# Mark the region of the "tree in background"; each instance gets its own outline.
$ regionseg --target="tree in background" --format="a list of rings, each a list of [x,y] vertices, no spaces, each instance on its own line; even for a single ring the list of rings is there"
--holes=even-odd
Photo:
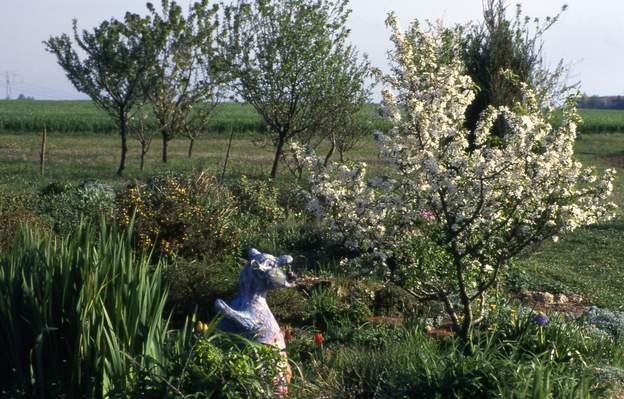
[[[341,60],[340,54],[344,52],[344,42],[350,33],[344,25],[351,11],[347,9],[348,0],[240,0],[235,4],[225,8],[224,31],[223,38],[236,93],[259,113],[274,136],[275,155],[271,171],[272,178],[276,176],[279,162],[286,143],[295,136],[319,129],[331,103],[325,99],[330,98],[327,74],[332,70],[331,64]]]
[[[128,125],[130,130],[133,134],[140,146],[140,171],[144,171],[145,162],[145,158],[150,149],[153,138],[153,130],[148,122],[149,114],[146,107],[143,103],[137,106],[138,109],[130,119]]]
[[[66,34],[51,38],[45,43],[47,51],[56,55],[58,63],[65,71],[68,78],[78,91],[85,93],[94,101],[97,106],[109,114],[118,124],[121,141],[121,154],[117,175],[121,176],[125,168],[127,149],[127,127],[129,115],[136,103],[143,100],[143,81],[145,77],[145,71],[149,69],[154,58],[149,49],[153,47],[145,45],[148,38],[143,35],[136,35],[135,32],[144,32],[148,21],[135,14],[127,13],[123,21],[113,19],[103,22],[91,31],[84,30],[79,33],[76,19],[73,24],[73,40]],[[83,51],[85,55],[81,58],[77,50]]]
[[[181,7],[174,1],[162,0],[162,15],[157,12],[153,4],[148,3],[150,23],[144,27],[154,35],[154,49],[155,59],[145,81],[146,95],[152,105],[159,127],[162,138],[162,161],[166,163],[168,159],[168,142],[180,134],[185,134],[190,138],[189,155],[192,151],[192,146],[199,130],[204,129],[221,96],[220,89],[223,84],[223,67],[216,44],[215,35],[218,28],[217,5],[210,7],[207,0],[198,1],[192,5],[186,18]]]
[[[360,122],[357,115],[370,100],[371,88],[366,82],[371,73],[370,65],[367,59],[360,61],[358,53],[353,46],[348,45],[343,42],[338,44],[334,55],[327,63],[328,70],[326,74],[326,88],[322,91],[327,95],[324,99],[325,105],[325,112],[321,114],[323,118],[320,128],[321,134],[329,140],[330,148],[325,158],[326,165],[329,161],[337,149],[341,160],[344,161],[344,153],[354,147],[362,136],[367,133],[367,129]]]
[[[558,21],[561,14],[568,6],[563,6],[561,12],[553,17],[548,17],[543,20],[522,15],[522,9],[518,3],[514,18],[508,17],[506,0],[487,0],[484,4],[484,21],[480,24],[470,26],[465,34],[463,57],[467,72],[478,88],[474,102],[467,108],[466,119],[467,127],[474,132],[481,114],[488,106],[512,106],[522,98],[523,85],[528,84],[535,93],[541,107],[547,107],[563,100],[577,84],[570,85],[566,83],[568,69],[562,60],[554,69],[549,69],[543,58],[543,34]],[[508,129],[503,120],[499,119],[493,128],[493,136],[501,138]]]

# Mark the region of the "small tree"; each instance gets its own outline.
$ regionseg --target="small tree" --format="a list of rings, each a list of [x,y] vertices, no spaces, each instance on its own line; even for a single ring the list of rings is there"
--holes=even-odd
[[[149,116],[142,104],[140,110],[135,113],[133,117],[130,118],[129,125],[129,130],[133,133],[135,138],[140,145],[140,171],[144,171],[145,159],[146,155],[149,151],[152,141],[152,130],[149,125],[148,120]]]
[[[493,288],[501,271],[512,257],[531,245],[610,215],[614,205],[608,201],[612,189],[613,171],[607,170],[601,180],[595,177],[592,169],[584,167],[572,157],[578,119],[572,99],[565,104],[561,127],[551,126],[534,93],[524,85],[521,101],[513,107],[489,107],[480,117],[474,136],[474,149],[470,149],[471,131],[465,127],[465,112],[474,99],[474,85],[457,55],[461,48],[459,31],[441,27],[425,33],[415,22],[405,34],[400,30],[396,17],[392,14],[388,19],[395,48],[391,55],[394,71],[383,79],[387,87],[383,92],[385,112],[393,127],[387,135],[379,135],[381,146],[395,167],[391,177],[366,181],[365,166],[360,164],[323,166],[323,160],[307,156],[311,171],[309,210],[318,216],[329,233],[354,254],[351,264],[360,272],[378,271],[419,299],[441,301],[459,336],[469,342],[472,328],[484,315],[483,303],[485,292]],[[506,135],[498,146],[486,145],[493,123],[503,117],[513,134]]]
[[[224,43],[227,48],[231,73],[236,82],[235,89],[239,96],[252,105],[261,116],[274,136],[275,154],[270,176],[276,177],[279,162],[286,142],[296,135],[320,128],[322,116],[328,109],[330,103],[323,101],[328,97],[325,93],[328,69],[327,63],[335,59],[337,52],[349,33],[344,26],[350,12],[347,8],[348,0],[241,0],[225,9]]]
[[[366,82],[371,72],[370,65],[367,60],[360,61],[357,53],[353,47],[343,43],[337,47],[332,59],[327,61],[326,85],[324,102],[325,106],[320,131],[329,140],[330,148],[325,158],[326,165],[337,149],[341,160],[344,161],[344,153],[354,147],[363,135],[364,127],[359,123],[358,114],[370,100],[371,88]]]
[[[71,38],[66,34],[56,37],[52,37],[44,43],[48,51],[56,55],[59,64],[65,71],[68,78],[78,91],[85,93],[94,101],[97,106],[107,112],[118,124],[121,141],[121,155],[117,174],[121,176],[125,168],[127,149],[127,125],[130,113],[136,103],[143,99],[142,85],[146,70],[148,70],[153,59],[143,35],[135,35],[134,32],[143,30],[147,21],[135,14],[127,13],[123,22],[113,19],[103,22],[91,32],[86,30],[79,33],[76,19],[73,24],[75,48]],[[85,54],[82,60],[76,49],[82,50]]]
[[[162,0],[162,16],[158,13],[152,3],[147,3],[150,14],[150,24],[145,28],[152,32],[155,38],[155,58],[146,83],[146,94],[152,104],[162,138],[162,161],[166,163],[168,159],[168,142],[180,134],[190,134],[187,129],[192,127],[196,128],[205,126],[220,98],[220,89],[223,83],[223,67],[216,44],[215,35],[218,29],[217,6],[209,7],[208,0],[203,0],[193,4],[186,18],[182,9],[175,1]],[[189,155],[197,131],[193,129]]]

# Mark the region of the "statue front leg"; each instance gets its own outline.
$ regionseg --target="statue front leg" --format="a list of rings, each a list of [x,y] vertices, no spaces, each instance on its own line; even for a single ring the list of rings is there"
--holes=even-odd
[[[255,322],[247,315],[241,312],[234,310],[221,299],[217,299],[215,302],[215,307],[218,313],[222,314],[226,318],[240,325],[244,331],[254,332],[257,330]]]

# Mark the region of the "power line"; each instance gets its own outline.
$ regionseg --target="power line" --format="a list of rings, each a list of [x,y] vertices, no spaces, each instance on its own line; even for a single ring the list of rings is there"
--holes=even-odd
[[[4,71],[5,83],[6,94],[6,98],[7,100],[11,99],[12,93],[12,84],[16,83],[15,81],[20,77],[17,73],[10,71],[6,70],[8,71]]]

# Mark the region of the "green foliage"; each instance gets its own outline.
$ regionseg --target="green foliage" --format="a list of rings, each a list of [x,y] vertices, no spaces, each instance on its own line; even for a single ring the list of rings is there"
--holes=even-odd
[[[531,26],[531,18],[523,16],[521,6],[517,6],[515,17],[508,17],[506,0],[489,0],[484,3],[483,20],[482,24],[470,26],[465,36],[463,57],[467,72],[478,88],[476,98],[466,112],[466,128],[475,131],[481,113],[489,106],[507,106],[511,108],[517,103],[522,101],[522,82],[534,89],[542,106],[550,105],[563,98],[575,86],[568,86],[565,81],[567,69],[561,61],[553,71],[549,70],[543,58],[542,43],[543,34],[558,21],[560,14],[553,17],[548,17],[543,21],[534,18],[535,27]],[[507,127],[500,119],[494,127],[494,135],[501,137],[505,134]],[[509,72],[513,75],[514,79],[509,79]]]
[[[367,321],[372,315],[369,305],[371,301],[370,295],[367,299],[363,294],[361,287],[347,286],[348,287],[330,288],[320,288],[313,291],[310,296],[309,300],[311,323],[315,327],[325,331],[334,329],[338,331],[343,327],[353,328],[353,326],[361,324]]]
[[[154,58],[145,80],[145,93],[153,109],[163,141],[162,161],[167,162],[167,142],[179,134],[186,134],[193,140],[203,131],[219,99],[221,86],[224,82],[224,64],[217,51],[215,35],[218,25],[216,15],[218,6],[208,7],[208,0],[193,3],[187,16],[183,11],[182,7],[174,1],[162,0],[162,15],[158,13],[152,4],[148,2],[149,16],[149,23],[133,33],[138,36],[154,36],[153,49]]]
[[[203,320],[208,320],[215,316],[213,307],[215,299],[222,298],[233,298],[238,290],[240,269],[237,260],[229,257],[215,261],[210,259],[205,259],[201,261],[189,261],[179,257],[174,259],[173,263],[165,272],[165,279],[170,287],[169,302],[176,320],[184,320],[187,315],[194,313]]]
[[[55,232],[62,234],[68,234],[78,227],[80,223],[85,222],[97,223],[101,218],[110,219],[115,214],[115,194],[110,186],[94,182],[86,182],[76,186],[60,182],[54,182],[42,189],[38,209],[41,216],[49,220]]]
[[[239,208],[249,214],[260,219],[264,223],[272,223],[284,217],[285,215],[284,209],[281,208],[279,200],[280,193],[276,186],[271,181],[251,180],[246,176],[242,175],[236,183],[231,186],[232,193],[236,198]]]
[[[145,183],[130,184],[117,195],[118,214],[116,215],[121,226],[132,230],[135,246],[146,251],[154,250],[157,256],[171,257],[175,254],[190,258],[198,258],[211,257],[230,253],[238,249],[240,232],[239,227],[233,222],[237,210],[232,197],[228,190],[221,186],[212,178],[204,174],[194,175],[186,175],[169,172],[152,177]]]
[[[20,230],[23,225],[27,225],[34,229],[41,229],[45,230],[49,227],[45,220],[42,220],[35,210],[39,202],[35,195],[23,194],[16,194],[0,188],[0,220],[2,220],[0,227],[0,251],[8,247],[15,242]]]
[[[193,350],[185,380],[184,388],[187,392],[200,394],[204,397],[227,398],[256,398],[260,399],[271,397],[275,389],[274,383],[280,372],[282,359],[278,351],[267,345],[257,344],[250,341],[242,341],[228,337],[217,336],[217,339],[204,338],[200,337]]]
[[[349,33],[345,26],[349,13],[347,6],[348,0],[292,0],[280,1],[270,0],[250,1],[246,0],[225,8],[223,44],[227,51],[226,57],[237,93],[258,112],[270,129],[276,150],[271,175],[275,177],[285,143],[296,135],[308,133],[320,127],[324,115],[331,105],[327,98],[337,98],[332,90],[331,79],[335,69],[350,68],[357,59],[345,43]]]
[[[55,55],[59,64],[77,90],[87,95],[116,122],[121,138],[121,157],[117,174],[121,175],[125,168],[127,125],[130,111],[144,96],[142,87],[146,72],[155,58],[150,53],[149,36],[135,35],[136,31],[142,31],[148,22],[140,16],[127,12],[123,21],[112,19],[103,22],[91,32],[86,30],[79,33],[76,19],[73,24],[73,40],[66,34],[50,38],[45,44],[47,50]],[[79,51],[85,54],[81,60]]]
[[[498,314],[493,319],[500,323],[495,333],[484,328],[475,337],[475,349],[470,353],[457,338],[438,339],[429,337],[419,328],[403,330],[402,335],[381,335],[381,345],[371,350],[369,341],[360,347],[338,348],[329,364],[332,371],[317,370],[316,380],[321,384],[320,390],[336,397],[388,398],[421,396],[428,397],[471,397],[540,398],[553,397],[564,398],[581,397],[585,398],[604,395],[612,385],[596,368],[605,362],[617,357],[620,350],[617,344],[601,336],[592,335],[575,324],[556,317],[547,327],[539,327],[533,321],[530,313],[512,319],[507,308],[505,316]],[[367,332],[374,336],[375,330]]]
[[[101,223],[99,229],[86,225],[81,225],[65,239],[45,239],[30,231],[24,233],[18,246],[2,255],[0,262],[0,290],[2,297],[0,304],[0,344],[4,350],[0,353],[0,390],[20,393],[28,397],[78,397],[101,398],[114,391],[123,392],[132,382],[134,365],[126,356],[158,355],[159,344],[164,338],[167,328],[162,315],[168,293],[161,280],[161,264],[151,267],[146,257],[138,257],[131,251],[129,235],[121,235],[113,228]]]

